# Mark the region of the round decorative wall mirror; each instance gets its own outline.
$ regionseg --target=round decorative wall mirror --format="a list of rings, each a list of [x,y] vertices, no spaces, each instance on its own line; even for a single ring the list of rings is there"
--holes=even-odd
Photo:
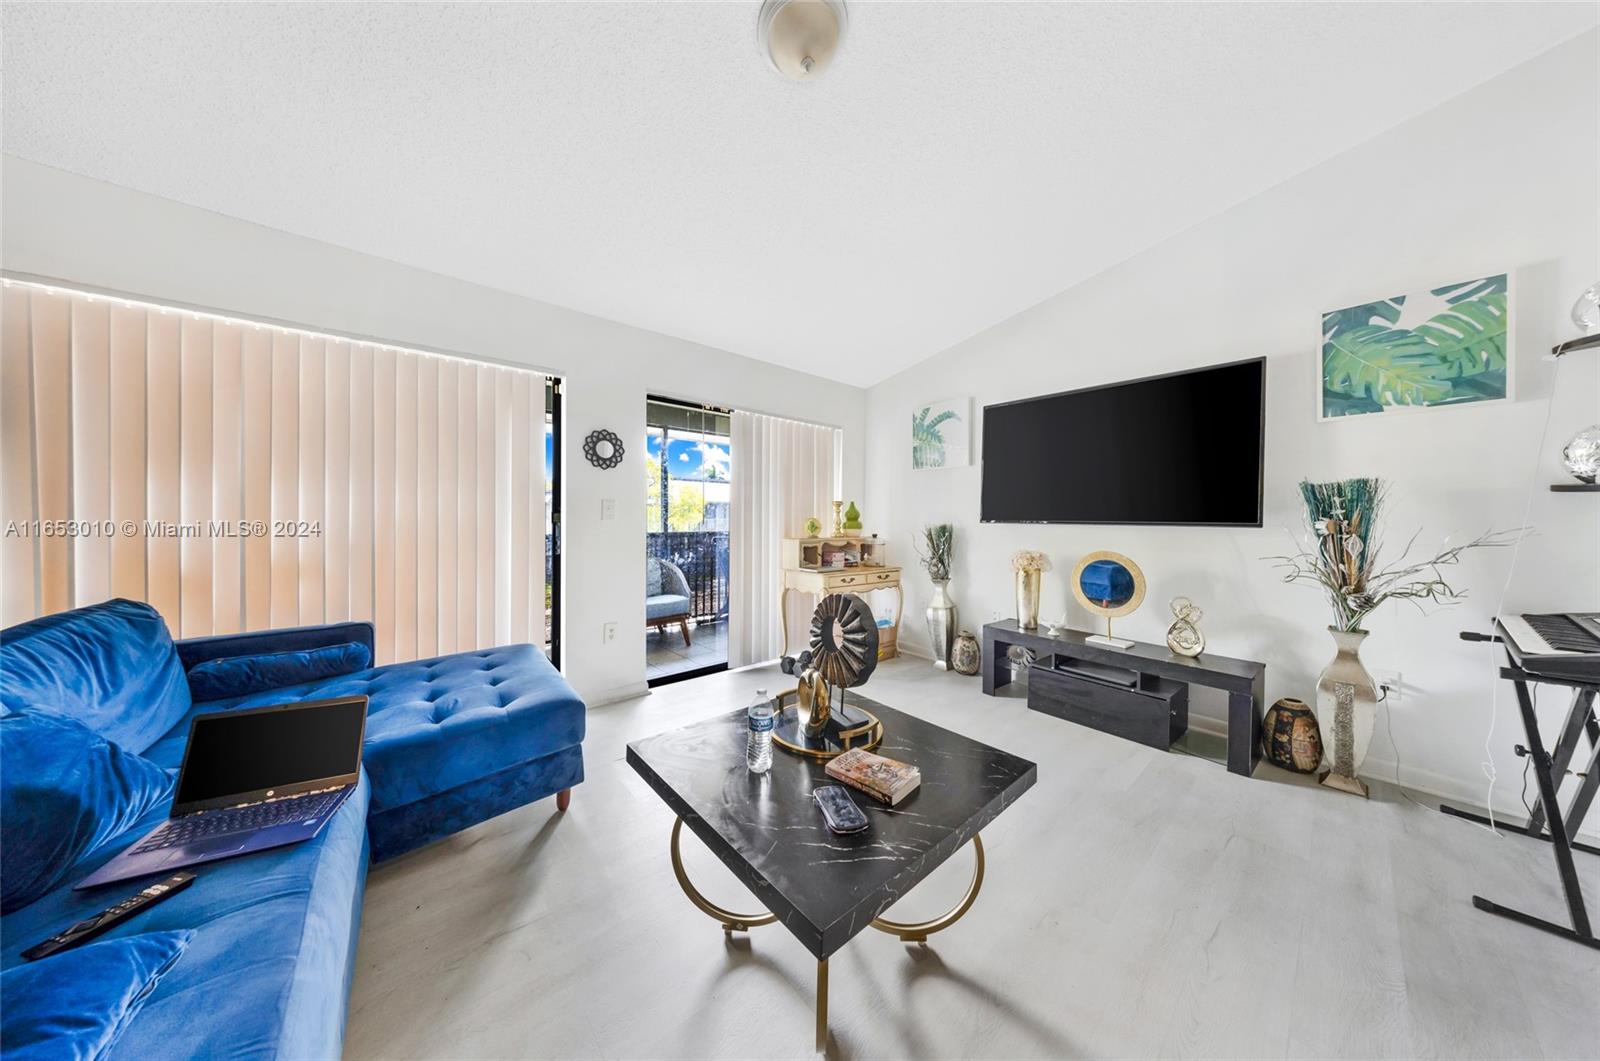
[[[619,437],[614,433],[605,429],[599,429],[589,433],[584,440],[583,447],[586,459],[594,466],[603,469],[613,468],[620,464],[624,455],[624,447]]]
[[[1111,619],[1134,612],[1143,601],[1146,589],[1145,577],[1137,564],[1122,554],[1109,551],[1095,551],[1083,557],[1072,572],[1071,585],[1075,597],[1084,608],[1106,618],[1106,634],[1088,637],[1090,642],[1121,648],[1133,647],[1134,642],[1111,636]]]

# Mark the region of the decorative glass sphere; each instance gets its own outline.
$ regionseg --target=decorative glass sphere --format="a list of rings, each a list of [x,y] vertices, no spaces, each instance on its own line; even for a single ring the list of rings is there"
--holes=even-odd
[[[1579,297],[1572,309],[1572,319],[1576,326],[1589,335],[1600,331],[1600,282],[1586,289]]]
[[[1580,431],[1567,443],[1562,452],[1563,463],[1570,473],[1585,483],[1595,483],[1600,473],[1600,424],[1594,424]]]

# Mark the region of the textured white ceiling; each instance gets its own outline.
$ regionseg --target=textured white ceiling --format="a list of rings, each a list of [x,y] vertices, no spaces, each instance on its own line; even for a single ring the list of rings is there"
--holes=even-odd
[[[3,145],[5,152],[309,237],[857,384],[879,380],[1595,25],[1596,4],[887,4],[855,1],[844,49],[824,80],[796,85],[773,75],[754,47],[754,4],[290,5],[4,4]]]

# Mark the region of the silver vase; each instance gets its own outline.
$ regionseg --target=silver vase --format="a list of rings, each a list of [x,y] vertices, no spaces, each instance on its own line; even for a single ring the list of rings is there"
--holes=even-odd
[[[1367,631],[1346,631],[1329,627],[1337,648],[1336,655],[1319,677],[1317,688],[1317,714],[1330,767],[1320,777],[1321,784],[1364,797],[1368,796],[1368,786],[1357,777],[1372,739],[1375,724],[1377,693],[1376,684],[1360,659],[1360,648],[1367,636]]]
[[[934,579],[934,594],[926,610],[926,615],[935,665],[941,669],[948,669],[957,627],[957,606],[948,593],[948,579]]]
[[[1020,570],[1015,572],[1015,581],[1017,620],[1020,629],[1033,630],[1038,627],[1038,620],[1042,572],[1038,570]]]

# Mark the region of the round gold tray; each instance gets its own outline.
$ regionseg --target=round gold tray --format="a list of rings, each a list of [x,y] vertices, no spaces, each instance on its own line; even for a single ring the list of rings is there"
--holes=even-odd
[[[788,752],[820,760],[829,760],[849,750],[859,749],[870,750],[879,744],[883,736],[883,724],[875,714],[853,705],[836,706],[832,709],[827,727],[821,736],[811,737],[804,732],[807,716],[798,709],[798,690],[782,691],[777,698],[779,710],[773,730],[773,742]]]

